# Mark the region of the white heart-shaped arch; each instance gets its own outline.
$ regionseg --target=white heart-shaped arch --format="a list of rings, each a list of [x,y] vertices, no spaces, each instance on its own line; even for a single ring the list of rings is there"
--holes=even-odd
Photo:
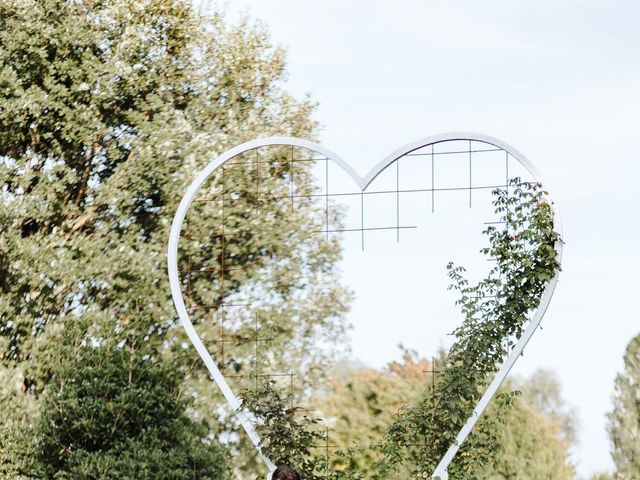
[[[348,163],[335,153],[319,144],[307,140],[290,137],[271,137],[259,138],[239,145],[225,152],[202,169],[188,188],[179,205],[173,220],[170,232],[168,247],[168,272],[172,297],[182,325],[195,348],[249,437],[269,470],[268,480],[276,466],[260,449],[260,439],[255,430],[255,419],[251,412],[242,410],[240,400],[231,389],[212,357],[197,333],[188,314],[181,291],[178,270],[178,251],[180,232],[189,207],[202,185],[212,173],[230,159],[247,151],[266,146],[284,145],[302,148],[322,154],[342,168],[362,191],[366,190],[373,180],[392,163],[407,154],[430,145],[457,140],[476,141],[492,145],[506,152],[517,161],[539,182],[544,184],[538,170],[523,154],[508,144],[496,138],[476,133],[462,132],[454,132],[427,137],[408,144],[387,155],[362,178]],[[448,479],[447,468],[461,445],[467,437],[514,365],[540,324],[554,293],[558,278],[559,271],[547,286],[542,296],[540,304],[530,320],[529,324],[474,409],[472,414],[458,434],[455,440],[441,460],[433,474],[433,478]],[[554,214],[554,230],[561,235],[561,225],[557,206],[552,202]],[[562,254],[562,243],[559,239],[555,245],[559,264]]]

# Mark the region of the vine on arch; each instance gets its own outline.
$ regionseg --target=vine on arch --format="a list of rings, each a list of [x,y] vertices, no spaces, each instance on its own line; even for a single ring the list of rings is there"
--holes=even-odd
[[[375,474],[367,473],[367,478],[428,478],[468,418],[496,372],[524,330],[530,313],[538,307],[545,289],[560,268],[555,245],[561,240],[554,230],[553,210],[541,185],[512,179],[507,189],[494,189],[494,209],[502,227],[488,226],[484,232],[490,245],[480,252],[496,262],[487,277],[473,285],[465,278],[465,269],[450,262],[447,266],[450,288],[458,293],[457,304],[464,318],[462,323],[453,333],[455,341],[445,358],[436,381],[426,385],[419,401],[405,408],[378,445],[345,447],[333,453],[331,460],[319,446],[327,439],[322,420],[293,407],[273,382],[265,382],[261,388],[244,394],[244,405],[254,411],[261,422],[258,429],[263,439],[262,449],[277,464],[294,466],[309,480],[329,479],[333,480],[366,478],[351,458],[357,449],[366,448],[376,450],[379,460],[374,466]],[[489,463],[497,448],[499,423],[505,415],[497,415],[489,419],[483,416],[448,469],[453,478],[473,479]],[[518,392],[506,392],[498,395],[494,405],[498,410],[507,409]]]

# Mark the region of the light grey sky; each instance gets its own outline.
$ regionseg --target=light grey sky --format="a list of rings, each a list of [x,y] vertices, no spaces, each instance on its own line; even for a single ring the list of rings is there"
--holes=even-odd
[[[625,344],[640,331],[640,287],[639,196],[638,192],[640,139],[640,3],[629,0],[420,1],[336,0],[305,2],[290,0],[235,0],[228,6],[232,16],[244,11],[265,22],[275,41],[287,47],[290,77],[287,89],[299,95],[308,91],[319,106],[316,117],[324,126],[321,142],[351,162],[362,174],[394,148],[427,135],[450,131],[476,131],[501,138],[522,151],[542,172],[562,214],[566,244],[561,281],[544,323],[545,329],[537,334],[516,370],[524,375],[538,368],[551,368],[559,374],[566,400],[577,409],[580,419],[580,442],[574,456],[582,475],[612,468],[605,426],[614,377],[621,368]]]

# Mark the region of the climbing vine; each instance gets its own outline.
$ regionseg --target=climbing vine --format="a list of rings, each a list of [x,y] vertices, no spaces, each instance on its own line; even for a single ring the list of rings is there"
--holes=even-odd
[[[417,404],[407,406],[388,429],[381,444],[369,447],[378,451],[375,478],[428,478],[439,460],[453,442],[501,364],[521,335],[528,321],[528,316],[540,303],[544,290],[560,268],[555,247],[560,238],[554,230],[553,211],[540,184],[524,183],[514,178],[507,188],[493,190],[493,205],[499,221],[485,230],[489,245],[480,251],[495,263],[488,275],[476,284],[471,284],[465,276],[465,269],[450,262],[447,267],[450,286],[459,295],[456,303],[464,317],[462,324],[453,332],[455,341],[442,363],[438,377],[426,387]],[[281,397],[274,383],[266,383],[263,388],[245,395],[245,405],[254,411],[262,421],[259,430],[264,441],[263,450],[277,463],[295,466],[307,480],[364,478],[350,459],[351,448],[331,453],[338,459],[330,463],[325,452],[320,447],[326,439],[321,420],[300,412]],[[455,458],[449,469],[452,478],[474,479],[490,461],[498,446],[499,421],[505,415],[495,415],[492,420],[482,418]],[[508,408],[517,392],[499,394],[494,401],[494,407],[500,411]]]

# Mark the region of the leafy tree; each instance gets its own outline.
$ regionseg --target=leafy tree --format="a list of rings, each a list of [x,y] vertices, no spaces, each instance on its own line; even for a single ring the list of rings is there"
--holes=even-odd
[[[319,419],[305,412],[293,402],[293,397],[282,395],[282,390],[274,380],[267,380],[252,389],[243,392],[243,405],[255,414],[260,420],[260,431],[269,433],[262,438],[262,449],[276,465],[294,467],[305,480],[333,479],[337,477],[328,471],[328,460],[325,455],[318,454],[318,447],[326,443],[324,430]],[[254,476],[256,480],[261,479],[262,475]]]
[[[590,478],[590,480],[614,480],[614,476],[608,473],[595,473],[597,474],[593,474]]]
[[[402,361],[390,363],[386,369],[381,371],[364,367],[356,368],[352,367],[336,374],[324,391],[317,392],[319,398],[316,404],[323,422],[328,428],[328,440],[330,444],[351,450],[347,465],[344,456],[333,457],[332,469],[354,469],[369,478],[377,473],[374,468],[381,454],[376,446],[383,440],[385,432],[397,417],[398,413],[408,405],[414,404],[419,398],[431,376],[428,372],[433,369],[430,361],[418,357],[415,352],[403,350]]]
[[[570,454],[569,450],[574,440],[575,417],[572,411],[567,409],[560,395],[560,384],[548,371],[538,371],[523,382],[516,382],[506,386],[521,391],[522,395],[506,413],[504,427],[498,438],[499,447],[492,462],[490,463],[482,477],[491,480],[507,480],[511,479],[526,480],[574,480],[575,470],[569,459]],[[497,414],[496,410],[490,409],[488,416]]]
[[[350,465],[344,464],[344,455],[333,458],[332,467],[337,469],[354,468],[369,478],[376,475],[375,463],[380,460],[380,453],[374,446],[382,441],[387,428],[395,421],[398,411],[418,401],[426,385],[432,381],[430,362],[405,352],[402,362],[395,362],[383,371],[365,368],[350,369],[334,380],[324,395],[320,396],[318,403],[321,417],[330,428],[329,439],[331,445],[351,446]],[[503,391],[514,388],[524,393],[505,414],[504,427],[498,437],[498,449],[481,477],[492,480],[528,479],[570,480],[575,478],[575,471],[568,459],[575,419],[566,408],[559,394],[559,385],[556,379],[547,372],[540,370],[524,381],[510,384]],[[489,419],[500,413],[491,407],[487,413]],[[544,398],[544,404],[553,404],[553,410],[548,410],[538,403]],[[397,478],[406,478],[410,475],[405,472]]]
[[[37,478],[61,478],[95,480],[108,478],[185,480],[194,479],[224,480],[232,479],[227,452],[213,439],[208,437],[206,425],[193,421],[186,413],[190,399],[181,394],[182,374],[171,365],[160,362],[153,358],[153,349],[136,351],[115,345],[111,342],[98,346],[86,345],[85,329],[71,324],[65,331],[65,344],[69,350],[52,368],[52,377],[42,401],[42,413],[35,428],[37,442],[36,453],[38,461]]]
[[[609,421],[608,430],[613,446],[612,454],[617,471],[618,476],[624,478],[640,478],[640,335],[632,339],[627,348],[624,358],[624,371],[617,375],[615,382],[614,404],[612,412],[608,415]]]
[[[572,444],[576,442],[576,428],[577,420],[575,411],[567,406],[564,401],[561,394],[561,384],[555,373],[549,370],[537,370],[524,382],[516,382],[516,388],[521,391],[529,404],[538,412],[558,426],[561,437],[568,444]]]
[[[187,394],[195,397],[192,414],[216,428],[218,399],[201,364],[185,362],[183,333],[177,328],[166,277],[165,252],[170,221],[189,180],[217,152],[253,137],[273,134],[312,137],[316,126],[309,118],[313,106],[307,101],[296,101],[280,88],[285,76],[283,51],[272,46],[266,33],[245,20],[230,28],[222,15],[199,16],[187,0],[0,0],[0,179],[2,202],[0,213],[0,351],[1,370],[0,403],[5,413],[0,420],[0,467],[9,475],[34,459],[32,435],[44,435],[43,430],[34,427],[37,417],[48,418],[56,404],[57,378],[86,375],[64,336],[69,324],[81,322],[85,342],[109,346],[88,359],[93,362],[124,362],[120,355],[131,355],[131,362],[139,362],[138,351],[152,356],[164,373],[177,369],[186,377]],[[234,255],[242,261],[229,279],[230,293],[268,274],[291,258],[290,276],[300,272],[300,281],[283,286],[272,310],[284,327],[278,341],[291,345],[290,356],[297,361],[296,348],[307,348],[311,356],[304,359],[310,373],[323,356],[313,340],[319,338],[340,338],[347,298],[337,280],[319,283],[310,275],[313,265],[323,265],[323,275],[336,276],[332,266],[339,257],[339,246],[320,237],[300,237],[300,247],[285,243],[286,235],[304,229],[305,218],[319,213],[302,205],[296,216],[282,227],[283,238],[268,228],[250,244],[238,242]],[[96,455],[68,458],[63,465],[112,462],[106,449],[102,460]],[[157,451],[158,439],[151,433],[131,440]],[[274,264],[259,265],[252,251],[271,251]],[[287,182],[287,172],[283,169],[270,173],[272,183]],[[239,190],[252,180],[239,175],[232,181]],[[301,288],[313,304],[297,304]],[[174,435],[180,436],[181,421],[176,421]],[[170,394],[178,393],[170,384],[163,384]],[[108,374],[95,382],[112,382]],[[76,392],[68,390],[69,407]],[[153,386],[142,382],[142,391]],[[96,391],[96,402],[105,401]],[[273,361],[284,363],[283,354]]]

